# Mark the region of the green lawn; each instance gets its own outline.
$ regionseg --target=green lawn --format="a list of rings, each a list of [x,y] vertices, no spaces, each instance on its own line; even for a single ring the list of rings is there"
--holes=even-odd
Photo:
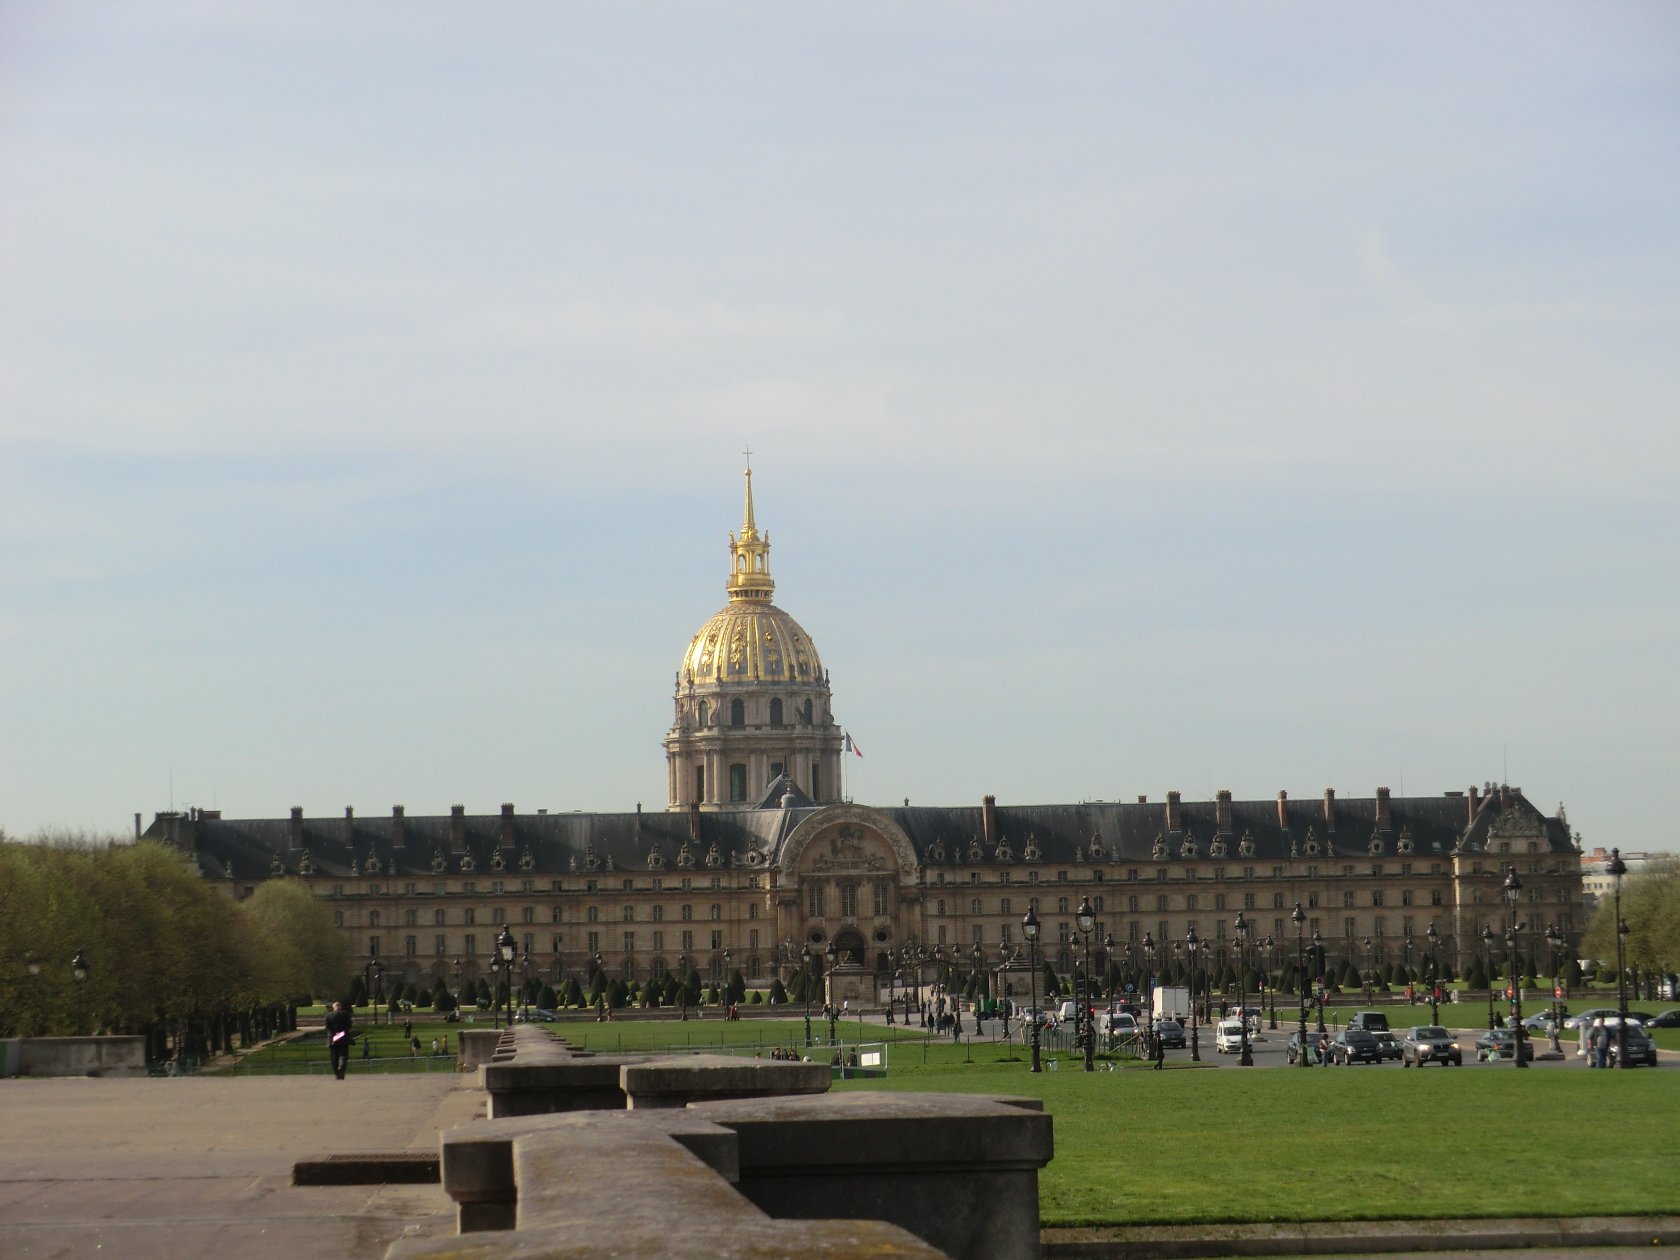
[[[890,1040],[888,1077],[835,1082],[836,1088],[984,1092],[1039,1097],[1056,1122],[1056,1156],[1041,1176],[1041,1218],[1050,1226],[1117,1224],[1666,1213],[1674,1208],[1674,1173],[1680,1154],[1673,1118],[1680,1110],[1680,1073],[1669,1071],[1591,1072],[1584,1068],[1379,1070],[1193,1069],[1178,1055],[1161,1074],[1129,1061],[1117,1072],[1083,1073],[1074,1055],[1036,1076],[1028,1072],[1025,1050],[988,1043],[961,1047],[905,1029],[869,1024],[861,1031],[868,1041]],[[577,1047],[600,1052],[803,1046],[803,1020],[570,1020],[550,1026]],[[359,1018],[357,1028],[371,1032],[375,1056],[405,1056],[401,1025],[370,1027]],[[325,1065],[325,1046],[317,1039],[263,1053]],[[427,1050],[432,1036],[486,1026],[427,1021],[414,1026]],[[859,1036],[855,1019],[840,1028],[848,1044]]]

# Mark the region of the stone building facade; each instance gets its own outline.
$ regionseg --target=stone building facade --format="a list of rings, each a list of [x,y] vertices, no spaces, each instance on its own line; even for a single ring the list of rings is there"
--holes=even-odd
[[[927,958],[914,969],[931,979],[933,956],[999,959],[1020,946],[1020,921],[1031,906],[1043,924],[1040,949],[1057,970],[1070,973],[1085,958],[1074,911],[1089,896],[1097,920],[1090,944],[1097,965],[1149,938],[1163,956],[1193,928],[1215,961],[1233,949],[1237,913],[1251,926],[1251,941],[1271,940],[1272,963],[1293,955],[1298,939],[1292,908],[1303,906],[1305,936],[1320,933],[1331,965],[1422,961],[1433,926],[1442,961],[1462,972],[1490,929],[1503,945],[1505,872],[1514,865],[1522,882],[1520,914],[1535,953],[1548,926],[1576,940],[1584,924],[1579,844],[1561,810],[1547,817],[1515,787],[1488,784],[1426,797],[1323,795],[1186,802],[1176,790],[1161,799],[1076,804],[868,807],[838,797],[844,737],[833,718],[828,675],[808,634],[770,601],[769,537],[756,531],[749,470],[742,533],[730,539],[729,603],[692,638],[677,674],[674,722],[666,737],[670,807],[657,813],[521,813],[509,802],[493,813],[410,816],[400,804],[388,814],[234,820],[211,810],[158,813],[146,833],[192,852],[204,877],[243,898],[264,878],[299,877],[330,905],[357,967],[376,959],[411,983],[487,975],[493,942],[507,926],[534,976],[585,981],[596,965],[623,979],[647,979],[688,965],[714,979],[738,967],[750,983],[792,973],[804,948],[828,949],[884,978],[909,955]]]

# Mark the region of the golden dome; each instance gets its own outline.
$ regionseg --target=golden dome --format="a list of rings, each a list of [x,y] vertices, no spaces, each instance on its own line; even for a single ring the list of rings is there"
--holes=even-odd
[[[809,636],[790,615],[769,603],[734,601],[708,619],[692,639],[683,661],[681,679],[696,684],[767,682],[818,685],[824,682],[823,665]]]

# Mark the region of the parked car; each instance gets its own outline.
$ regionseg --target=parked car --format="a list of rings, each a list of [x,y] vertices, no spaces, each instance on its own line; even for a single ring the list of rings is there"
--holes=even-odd
[[[1660,1014],[1645,1023],[1646,1028],[1669,1028],[1680,1027],[1680,1009],[1671,1009]]]
[[[1583,1026],[1592,1024],[1596,1018],[1614,1016],[1618,1014],[1617,1008],[1595,1008],[1577,1013],[1569,1016],[1564,1020],[1564,1028],[1570,1030],[1577,1030]]]
[[[1357,1012],[1349,1018],[1347,1027],[1374,1033],[1381,1031],[1385,1032],[1390,1030],[1389,1020],[1384,1012],[1366,1010]]]
[[[1332,1060],[1335,1064],[1348,1065],[1357,1062],[1376,1064],[1381,1061],[1381,1052],[1374,1035],[1360,1028],[1349,1028],[1343,1030],[1331,1041],[1330,1052]]]
[[[1514,1058],[1515,1036],[1510,1029],[1498,1028],[1482,1034],[1475,1043],[1479,1059]],[[1530,1061],[1534,1058],[1534,1046],[1531,1039],[1524,1037],[1522,1041],[1522,1057],[1525,1062]]]
[[[1461,1048],[1446,1027],[1432,1026],[1415,1026],[1407,1030],[1402,1046],[1401,1062],[1403,1067],[1414,1066],[1421,1067],[1430,1061],[1445,1065],[1461,1066],[1463,1062]]]
[[[1183,1049],[1187,1043],[1183,1024],[1173,1018],[1153,1021],[1152,1030],[1159,1037],[1164,1048],[1173,1049]]]
[[[1297,1030],[1290,1033],[1286,1046],[1286,1056],[1289,1064],[1298,1066],[1301,1058],[1301,1033]],[[1306,1037],[1306,1056],[1309,1064],[1315,1066],[1320,1065],[1317,1048],[1318,1034],[1309,1030]]]
[[[1657,1066],[1657,1048],[1642,1026],[1634,1024],[1631,1017],[1624,1035],[1628,1066]],[[1609,1059],[1611,1066],[1617,1066],[1618,1039],[1613,1033],[1609,1045]]]
[[[1526,1018],[1523,1022],[1525,1028],[1530,1035],[1550,1036],[1553,1024],[1551,1010],[1544,1010]]]

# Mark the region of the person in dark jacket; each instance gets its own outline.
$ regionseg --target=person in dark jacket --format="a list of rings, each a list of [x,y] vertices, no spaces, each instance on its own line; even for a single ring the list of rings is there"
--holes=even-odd
[[[331,1012],[325,1017],[325,1029],[327,1034],[332,1067],[335,1077],[342,1081],[345,1077],[349,1056],[352,1020],[342,1001],[334,1002]]]

